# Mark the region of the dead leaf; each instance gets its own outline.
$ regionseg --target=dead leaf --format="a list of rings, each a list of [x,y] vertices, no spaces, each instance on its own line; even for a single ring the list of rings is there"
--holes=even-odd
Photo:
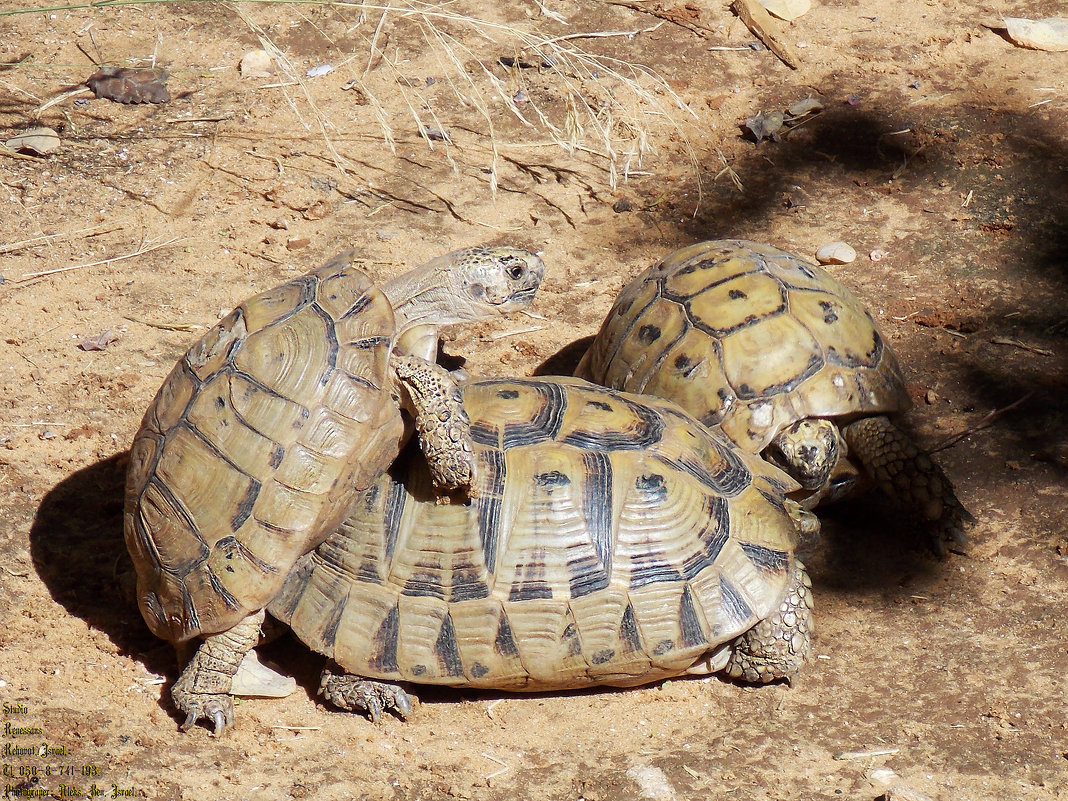
[[[1053,17],[1037,20],[1033,20],[1025,18],[1005,17],[1004,20],[1009,38],[1016,44],[1022,47],[1053,52],[1061,52],[1068,51],[1068,18],[1061,18]]]
[[[118,340],[118,336],[113,330],[109,329],[100,334],[83,340],[77,347],[84,351],[104,351],[108,345]]]
[[[60,147],[61,141],[56,131],[47,127],[36,127],[27,130],[10,139],[5,143],[8,148],[17,152],[26,152],[44,157],[54,152]]]
[[[156,103],[169,102],[171,98],[165,84],[169,74],[163,70],[146,70],[110,67],[103,67],[85,82],[98,98],[107,99],[123,104]]]

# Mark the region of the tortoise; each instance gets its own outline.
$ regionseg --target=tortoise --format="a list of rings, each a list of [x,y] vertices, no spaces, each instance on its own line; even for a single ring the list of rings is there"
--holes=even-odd
[[[753,453],[760,453],[792,474],[804,488],[806,507],[847,496],[872,479],[886,493],[929,523],[934,550],[944,555],[945,544],[964,544],[963,524],[971,520],[942,470],[887,416],[906,411],[911,404],[896,356],[862,303],[841,283],[819,267],[776,247],[743,240],[719,240],[699,243],[670,253],[625,286],[574,374],[609,387],[670,398],[708,426],[717,426],[738,446]]]
[[[462,386],[463,404],[470,418],[478,491],[468,503],[438,504],[423,456],[410,448],[379,481],[355,497],[341,525],[314,551],[300,558],[268,610],[315,651],[330,657],[319,691],[342,709],[366,711],[374,721],[387,709],[406,716],[411,702],[398,682],[534,692],[597,685],[633,686],[680,674],[720,672],[758,683],[792,677],[810,652],[811,584],[794,551],[801,535],[811,536],[819,526],[814,517],[784,495],[797,484],[774,466],[733,446],[720,432],[708,430],[670,401],[609,390],[570,377],[477,380]]]
[[[506,246],[468,248],[438,258],[378,288],[354,264],[353,251],[346,251],[307,274],[244,301],[181,357],[153,400],[132,443],[125,491],[124,534],[137,574],[138,604],[152,632],[183,649],[196,636],[204,640],[171,689],[175,706],[185,714],[184,731],[203,718],[212,722],[217,736],[233,721],[231,679],[243,656],[255,645],[266,604],[278,591],[296,558],[314,547],[338,524],[352,494],[371,485],[396,457],[411,426],[402,419],[401,404],[414,412],[421,442],[441,491],[471,484],[470,439],[458,392],[448,373],[435,364],[440,326],[519,311],[530,303],[544,273],[541,258],[525,250]]]

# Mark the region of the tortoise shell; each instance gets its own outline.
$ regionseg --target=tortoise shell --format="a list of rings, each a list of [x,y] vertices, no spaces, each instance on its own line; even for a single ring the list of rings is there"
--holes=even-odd
[[[897,360],[867,310],[851,292],[823,269],[779,248],[742,240],[723,240],[700,243],[671,253],[625,286],[575,374],[608,387],[670,398],[707,425],[718,425],[736,444],[753,453],[761,452],[782,428],[805,417],[844,418],[903,411],[911,406]]]
[[[300,639],[353,674],[381,680],[519,690],[557,689],[598,684],[630,686],[689,671],[777,608],[793,564],[797,532],[783,508],[783,494],[796,486],[785,474],[692,420],[671,402],[608,390],[574,379],[481,380],[464,386],[464,405],[471,419],[479,486],[469,504],[438,504],[419,454],[407,451],[391,472],[354,500],[343,523],[317,550],[302,557],[268,611],[291,626]]]
[[[230,628],[274,597],[297,557],[314,547],[339,522],[354,489],[368,487],[395,457],[405,429],[398,405],[390,402],[388,367],[395,321],[389,300],[352,264],[350,251],[303,276],[245,301],[196,343],[171,371],[149,408],[131,446],[125,498],[124,535],[138,573],[138,595],[142,613],[155,635],[176,642]]]

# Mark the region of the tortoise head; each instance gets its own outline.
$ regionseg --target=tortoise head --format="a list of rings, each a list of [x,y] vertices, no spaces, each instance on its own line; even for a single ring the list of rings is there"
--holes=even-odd
[[[543,277],[544,265],[539,256],[524,249],[508,246],[481,246],[456,251],[437,258],[386,283],[382,288],[395,310],[398,331],[413,326],[439,327],[450,324],[491,318],[499,314],[507,315],[529,306]]]

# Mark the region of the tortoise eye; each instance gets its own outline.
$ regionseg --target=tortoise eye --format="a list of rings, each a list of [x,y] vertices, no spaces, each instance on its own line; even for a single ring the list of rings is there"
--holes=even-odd
[[[512,262],[506,269],[506,273],[511,280],[518,280],[523,276],[525,271],[522,263],[518,262]]]

